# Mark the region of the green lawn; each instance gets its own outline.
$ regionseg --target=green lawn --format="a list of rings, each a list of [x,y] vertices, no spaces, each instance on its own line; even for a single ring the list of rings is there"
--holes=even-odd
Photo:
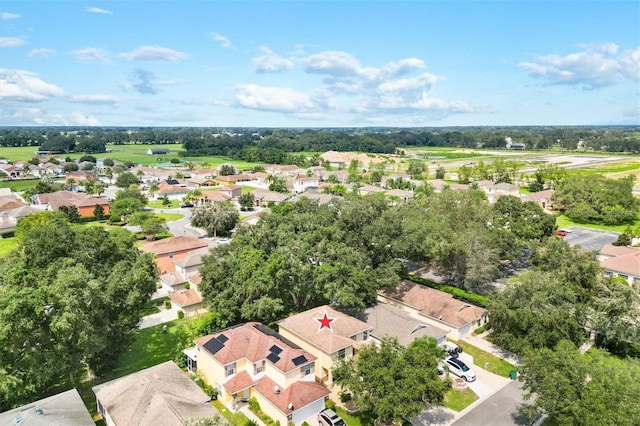
[[[14,192],[24,191],[25,190],[34,187],[41,179],[21,179],[19,180],[0,180],[0,188],[10,188]]]
[[[175,358],[179,351],[188,346],[191,341],[188,329],[189,319],[181,319],[167,323],[168,328],[167,333],[162,333],[162,326],[160,325],[138,331],[137,338],[129,350],[121,356],[114,368],[105,376],[94,380],[81,383],[76,386],[85,404],[94,418],[94,420],[98,418],[94,394],[91,389],[94,386],[141,370]]]
[[[509,377],[509,372],[517,368],[508,362],[493,355],[467,343],[460,341],[456,341],[455,343],[462,347],[463,351],[473,356],[475,365],[483,368],[488,362],[488,367],[486,370],[497,375],[505,377]]]
[[[640,213],[638,218],[633,224],[629,225],[620,225],[616,226],[596,224],[589,224],[579,223],[575,222],[568,218],[564,215],[556,216],[556,224],[559,228],[580,227],[584,228],[601,230],[617,232],[623,233],[630,225],[633,228],[640,226]]]
[[[179,200],[172,199],[168,201],[170,201],[170,205],[169,206],[165,206],[162,204],[163,200],[152,200],[148,202],[147,206],[151,208],[158,209],[168,209],[177,208],[181,205]]]
[[[445,394],[444,406],[453,410],[457,412],[461,411],[470,405],[479,398],[470,388],[468,388],[461,391],[454,389],[450,389],[446,395]]]
[[[367,413],[360,413],[348,414],[346,410],[336,405],[335,409],[336,413],[343,419],[348,426],[373,426],[375,418],[371,415]]]
[[[241,412],[234,413],[230,411],[218,400],[215,400],[211,402],[214,406],[220,413],[229,423],[230,426],[245,426],[250,419]]]
[[[0,257],[4,257],[5,256],[12,250],[18,247],[18,243],[16,238],[14,237],[10,237],[12,238],[1,238],[0,241]]]
[[[183,214],[175,213],[156,213],[156,216],[160,218],[165,220],[167,222],[175,221],[180,219],[184,217],[184,215]]]

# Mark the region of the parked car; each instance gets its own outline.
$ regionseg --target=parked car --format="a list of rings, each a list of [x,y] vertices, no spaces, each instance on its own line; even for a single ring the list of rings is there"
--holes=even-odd
[[[448,341],[447,340],[444,344],[444,348],[448,355],[452,357],[453,358],[457,358],[460,353],[462,352],[462,348],[458,345],[452,342]]]
[[[567,236],[567,231],[565,230],[559,229],[561,230],[557,230],[556,233],[557,236],[563,237]]]
[[[318,418],[319,426],[346,426],[346,424],[342,418],[334,411],[331,409],[324,409],[318,414]]]
[[[445,359],[445,364],[448,368],[451,373],[457,376],[462,378],[468,382],[476,381],[476,374],[474,370],[469,367],[462,361],[456,358],[449,357]]]

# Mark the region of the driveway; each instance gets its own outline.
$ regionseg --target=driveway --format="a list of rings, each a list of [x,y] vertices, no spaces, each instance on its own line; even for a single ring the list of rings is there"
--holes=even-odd
[[[582,250],[587,251],[598,251],[606,244],[610,244],[616,240],[621,233],[608,231],[575,227],[563,228],[570,231],[564,238],[570,245],[575,246],[579,245]]]
[[[160,312],[156,313],[143,317],[138,327],[141,329],[147,328],[161,324],[171,321],[177,318],[177,312],[174,310],[161,307]]]
[[[499,426],[517,426],[530,424],[526,420],[517,416],[517,406],[523,402],[523,393],[520,382],[509,380],[509,383],[501,389],[483,401],[473,405],[466,410],[462,412],[460,417],[451,424],[453,426],[482,426],[486,425]]]

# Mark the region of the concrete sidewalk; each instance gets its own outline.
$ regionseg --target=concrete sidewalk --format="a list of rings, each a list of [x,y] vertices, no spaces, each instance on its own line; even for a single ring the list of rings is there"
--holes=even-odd
[[[520,366],[522,363],[522,357],[512,353],[497,346],[484,338],[486,336],[491,332],[486,332],[481,335],[475,336],[470,335],[461,339],[462,341],[466,342],[495,356],[499,358],[503,359],[516,366]]]
[[[171,321],[177,318],[177,312],[174,310],[161,307],[160,312],[143,317],[139,325],[139,329],[147,328],[161,324]]]

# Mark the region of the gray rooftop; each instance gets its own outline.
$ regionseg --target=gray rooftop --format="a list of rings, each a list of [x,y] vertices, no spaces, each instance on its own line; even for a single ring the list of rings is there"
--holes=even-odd
[[[437,339],[446,335],[447,331],[438,327],[421,322],[411,316],[403,310],[384,303],[379,303],[373,307],[367,308],[364,312],[364,321],[373,328],[370,334],[375,338],[379,339],[385,336],[397,338],[400,344],[405,345],[409,345],[414,339],[425,336],[431,337]]]
[[[0,426],[15,426],[19,424],[21,426],[96,426],[76,389],[75,388],[68,391],[54,395],[8,411],[0,413]]]

